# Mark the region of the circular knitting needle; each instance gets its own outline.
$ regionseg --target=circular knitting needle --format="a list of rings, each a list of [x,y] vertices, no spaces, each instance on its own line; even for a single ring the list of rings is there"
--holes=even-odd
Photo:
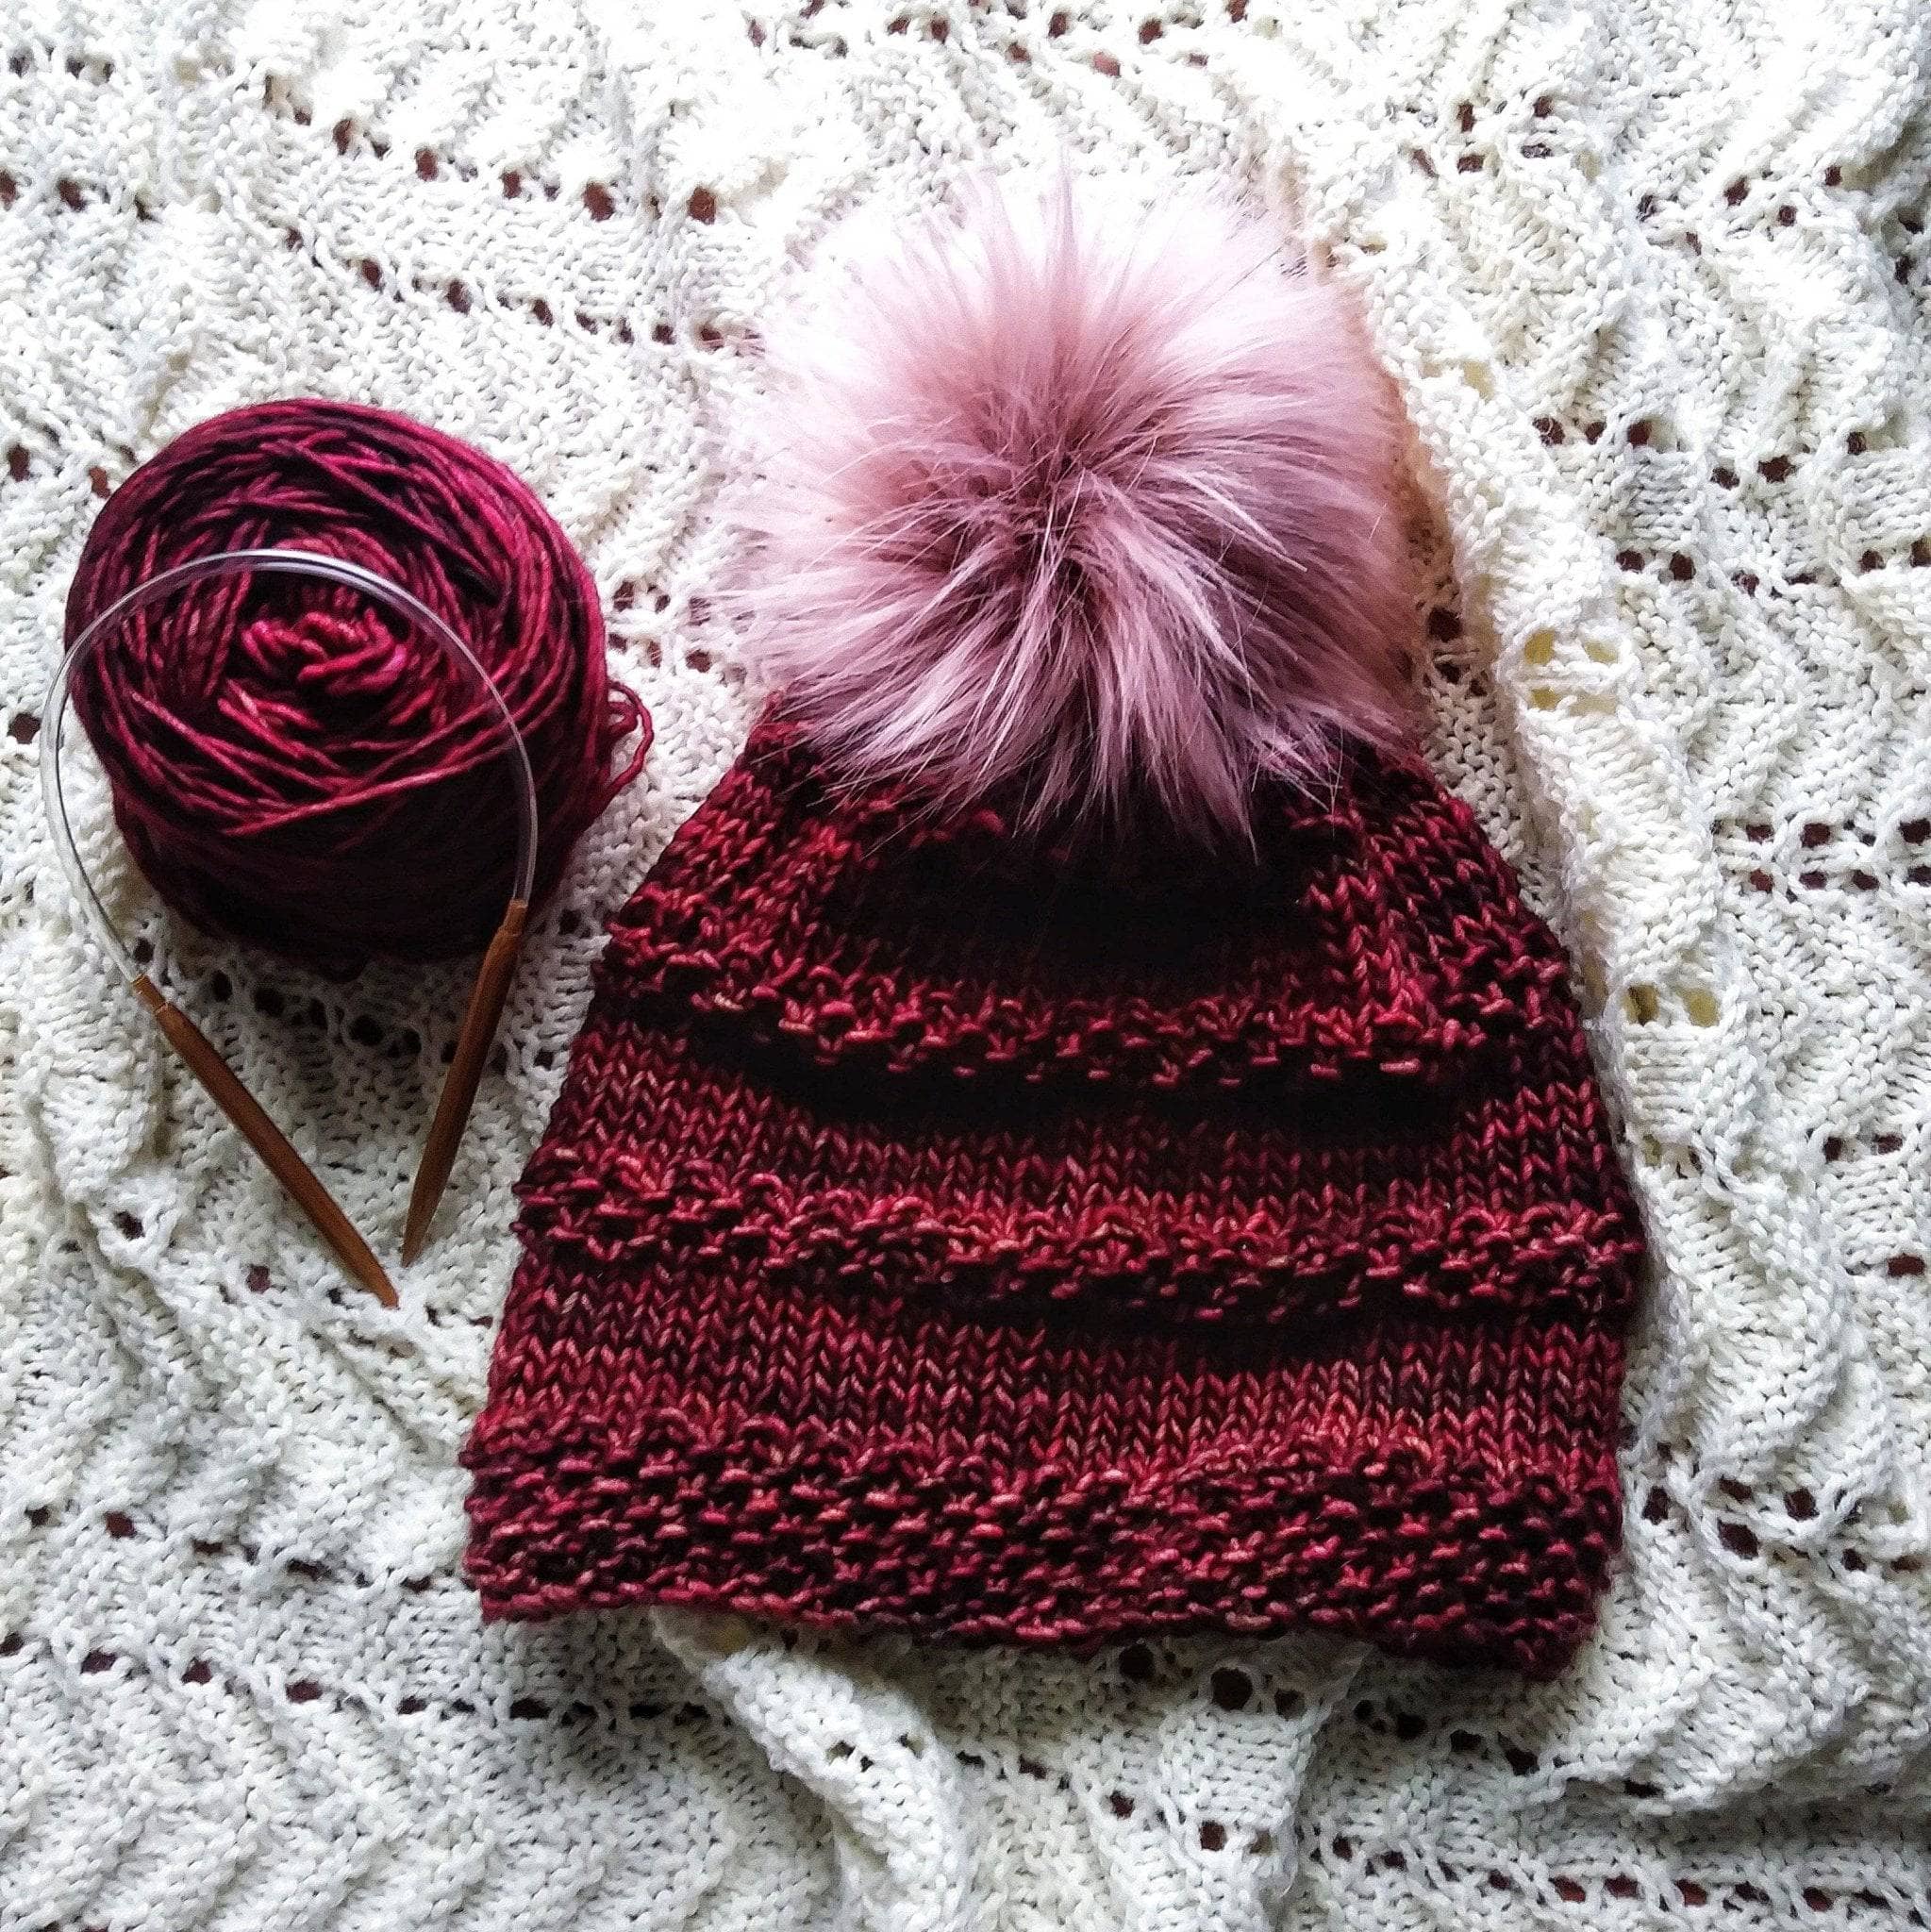
[[[399,1306],[395,1291],[380,1263],[329,1191],[194,1023],[162,995],[144,973],[132,981],[134,991],[149,1010],[168,1041],[316,1228],[354,1277],[388,1308]]]
[[[528,901],[513,897],[479,969],[418,1168],[406,1218],[402,1255],[406,1266],[416,1259],[443,1192],[507,998],[520,952]]]
[[[256,573],[307,575],[352,588],[422,626],[477,682],[501,716],[518,789],[517,843],[512,890],[502,923],[483,959],[416,1176],[406,1225],[405,1260],[414,1258],[446,1184],[513,975],[535,873],[537,821],[535,786],[525,746],[507,702],[475,656],[449,625],[401,586],[347,560],[286,548],[233,551],[190,561],[149,578],[102,612],[81,633],[57,671],[43,707],[42,776],[48,819],[72,894],[94,934],[175,1051],[356,1279],[386,1307],[397,1307],[396,1292],[376,1257],[329,1191],[198,1027],[164,996],[132,958],[80,861],[66,807],[59,765],[73,672],[126,614],[205,577]]]

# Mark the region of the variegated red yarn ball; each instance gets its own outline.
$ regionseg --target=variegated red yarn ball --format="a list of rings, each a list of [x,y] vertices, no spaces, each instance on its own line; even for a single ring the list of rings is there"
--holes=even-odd
[[[117,621],[73,675],[72,701],[110,784],[116,819],[144,875],[169,905],[203,929],[256,941],[328,971],[350,971],[374,957],[426,961],[480,948],[498,924],[512,883],[519,789],[499,711],[433,634],[357,591],[303,576],[260,572],[195,581]],[[68,643],[125,593],[175,564],[246,548],[291,548],[350,560],[406,589],[456,631],[497,685],[524,738],[536,785],[539,825],[535,897],[551,892],[576,841],[641,766],[651,737],[642,703],[608,675],[599,598],[586,567],[551,514],[508,468],[466,443],[400,415],[355,404],[299,398],[234,410],[191,428],[134,473],[102,509],[77,566],[65,614]]]

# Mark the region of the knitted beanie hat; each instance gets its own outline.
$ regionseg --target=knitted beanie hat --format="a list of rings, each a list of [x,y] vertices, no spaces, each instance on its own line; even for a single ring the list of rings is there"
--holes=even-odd
[[[991,200],[899,261],[900,278],[838,327],[862,352],[810,433],[849,439],[813,466],[769,462],[757,634],[785,692],[614,925],[560,1099],[521,1187],[523,1253],[473,1440],[469,1571],[491,1617],[644,1602],[1040,1644],[1206,1627],[1254,1635],[1312,1625],[1427,1656],[1557,1669],[1585,1632],[1620,1531],[1615,1450],[1623,1340],[1641,1244],[1558,948],[1473,819],[1394,739],[1386,675],[1348,682],[1398,635],[1397,541],[1367,508],[1359,464],[1389,466],[1394,420],[1356,348],[1282,364],[1280,338],[1346,341],[1331,292],[1251,253],[1253,225],[1223,215],[1204,256],[1185,253],[1206,216],[1119,242],[1067,200],[1030,225]],[[911,300],[965,363],[997,317],[1000,376],[971,366],[946,392],[899,352]],[[1051,384],[1011,347],[1015,295],[1057,299]],[[876,501],[826,503],[874,456],[902,465],[913,431],[921,459]],[[1178,370],[1240,375],[1245,408],[1190,413]],[[928,455],[974,441],[1002,458],[972,491]],[[1157,647],[1184,698],[1121,675],[1122,653]],[[1187,489],[1205,475],[1217,535],[1188,549]],[[854,681],[855,630],[871,622],[893,646]],[[1157,393],[1157,448],[1131,445],[1132,408]],[[1120,348],[1132,318],[1171,295],[1186,305]],[[944,506],[944,542],[890,508]],[[1348,375],[1366,368],[1345,411],[1308,408]]]

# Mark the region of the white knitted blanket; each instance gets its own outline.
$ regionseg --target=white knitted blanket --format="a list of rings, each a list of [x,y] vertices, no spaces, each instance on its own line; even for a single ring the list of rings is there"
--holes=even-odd
[[[1931,1788],[1931,115],[1919,0],[1142,0],[743,1],[9,0],[0,40],[0,1928],[860,1927],[1923,1926]],[[1655,1245],[1656,1272],[1627,1398],[1628,1552],[1597,1641],[1551,1687],[1396,1665],[1327,1642],[1140,1644],[1082,1658],[822,1642],[642,1613],[485,1633],[459,1574],[462,1440],[511,1263],[509,1191],[558,1083],[603,923],[734,753],[748,706],[725,626],[707,609],[724,439],[758,402],[755,332],[813,238],[855,204],[924,205],[980,159],[1040,168],[1064,140],[1096,171],[1231,174],[1300,218],[1360,293],[1418,426],[1438,516],[1433,750],[1572,941]],[[99,496],[175,432],[228,405],[309,391],[410,410],[504,457],[547,498],[593,564],[625,673],[658,719],[648,778],[615,806],[538,926],[439,1236],[390,1317],[351,1289],[77,936],[41,823],[34,740],[67,583]],[[95,810],[87,850],[124,920],[390,1257],[465,974],[375,970],[344,986],[205,941],[158,911]]]

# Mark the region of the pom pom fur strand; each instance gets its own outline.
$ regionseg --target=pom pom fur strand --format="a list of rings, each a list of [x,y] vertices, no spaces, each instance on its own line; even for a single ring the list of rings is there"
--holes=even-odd
[[[848,244],[812,303],[781,319],[767,341],[773,393],[739,519],[746,541],[739,603],[752,664],[837,771],[855,783],[909,780],[944,809],[995,801],[1025,824],[1129,824],[1144,811],[1204,841],[1248,837],[1256,787],[1268,778],[1320,789],[1345,737],[1398,742],[1410,727],[1406,650],[1414,614],[1394,490],[1402,425],[1390,383],[1372,359],[1342,292],[1285,255],[1270,225],[1224,199],[1181,191],[1146,214],[1063,175],[1042,198],[980,180],[952,211],[898,238]]]

